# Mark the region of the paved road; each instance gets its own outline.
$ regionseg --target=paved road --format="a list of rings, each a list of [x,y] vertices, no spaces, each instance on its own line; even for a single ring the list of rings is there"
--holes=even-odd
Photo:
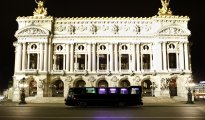
[[[130,107],[115,107],[117,108],[109,107],[93,107],[81,108],[77,107],[55,106],[31,106],[25,105],[27,106],[21,105],[23,106],[1,106],[0,109],[0,120],[63,120],[67,119],[72,120],[152,120],[150,119],[159,120],[180,120],[184,119],[193,120],[205,120],[205,107],[200,105],[189,105],[167,106],[146,106],[142,108]]]

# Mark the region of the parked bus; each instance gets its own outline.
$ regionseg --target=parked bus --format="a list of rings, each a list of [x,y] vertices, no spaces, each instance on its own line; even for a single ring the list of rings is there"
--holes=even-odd
[[[132,86],[128,87],[109,87],[101,88],[103,87],[97,88],[99,87],[93,87],[71,88],[69,90],[67,98],[65,100],[65,104],[69,106],[85,106],[100,105],[104,105],[109,106],[107,105],[118,106],[134,106],[143,105],[142,98],[142,91],[141,86]]]

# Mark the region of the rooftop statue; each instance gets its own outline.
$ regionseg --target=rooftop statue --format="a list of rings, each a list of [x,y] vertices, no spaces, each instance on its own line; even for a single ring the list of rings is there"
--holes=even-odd
[[[35,8],[35,11],[33,12],[34,16],[46,16],[47,14],[47,10],[48,9],[44,8],[44,0],[37,0],[39,1],[36,0],[34,1],[38,4],[38,8]]]
[[[159,8],[158,14],[159,16],[164,15],[172,15],[172,12],[170,8],[169,9],[169,4],[170,0],[161,0],[162,8]]]

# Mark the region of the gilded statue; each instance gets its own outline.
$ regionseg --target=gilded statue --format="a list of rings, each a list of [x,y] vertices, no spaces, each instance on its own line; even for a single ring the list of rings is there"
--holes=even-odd
[[[48,9],[44,8],[44,1],[42,0],[38,0],[40,1],[36,1],[36,2],[38,6],[39,7],[34,9],[36,10],[32,13],[34,13],[34,16],[43,16],[47,15],[47,10]]]
[[[169,7],[170,0],[161,0],[162,8],[159,8],[158,16],[159,15],[172,15],[172,11],[171,10]]]

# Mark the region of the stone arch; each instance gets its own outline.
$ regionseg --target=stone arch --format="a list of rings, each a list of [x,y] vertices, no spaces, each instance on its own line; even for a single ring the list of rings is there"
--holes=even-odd
[[[76,79],[75,79],[73,83],[73,86],[76,87],[86,87],[86,84],[85,79],[84,81],[81,77]]]
[[[63,97],[64,95],[64,83],[60,78],[56,78],[56,79],[52,81],[50,86],[52,93],[52,97]]]
[[[191,33],[189,30],[184,28],[184,27],[174,24],[166,26],[165,26],[159,29],[157,33],[160,35],[190,35]]]
[[[30,81],[29,84],[29,96],[33,96],[37,95],[37,84],[36,79],[35,81],[34,79]]]
[[[129,87],[131,84],[127,77],[120,79],[119,83],[118,84],[119,87]]]
[[[152,82],[150,78],[151,77],[147,77],[143,79],[141,83],[142,91],[142,95],[145,96],[152,96]]]
[[[16,31],[15,36],[17,37],[30,36],[33,35],[31,36],[35,35],[39,35],[38,36],[40,35],[47,36],[49,35],[49,30],[46,29],[39,26],[30,25],[32,26],[28,26],[23,28]]]
[[[169,83],[169,92],[171,97],[176,96],[177,96],[177,77],[171,77]]]
[[[99,87],[109,87],[109,85],[107,81],[104,77],[100,78],[96,81],[96,86]]]

